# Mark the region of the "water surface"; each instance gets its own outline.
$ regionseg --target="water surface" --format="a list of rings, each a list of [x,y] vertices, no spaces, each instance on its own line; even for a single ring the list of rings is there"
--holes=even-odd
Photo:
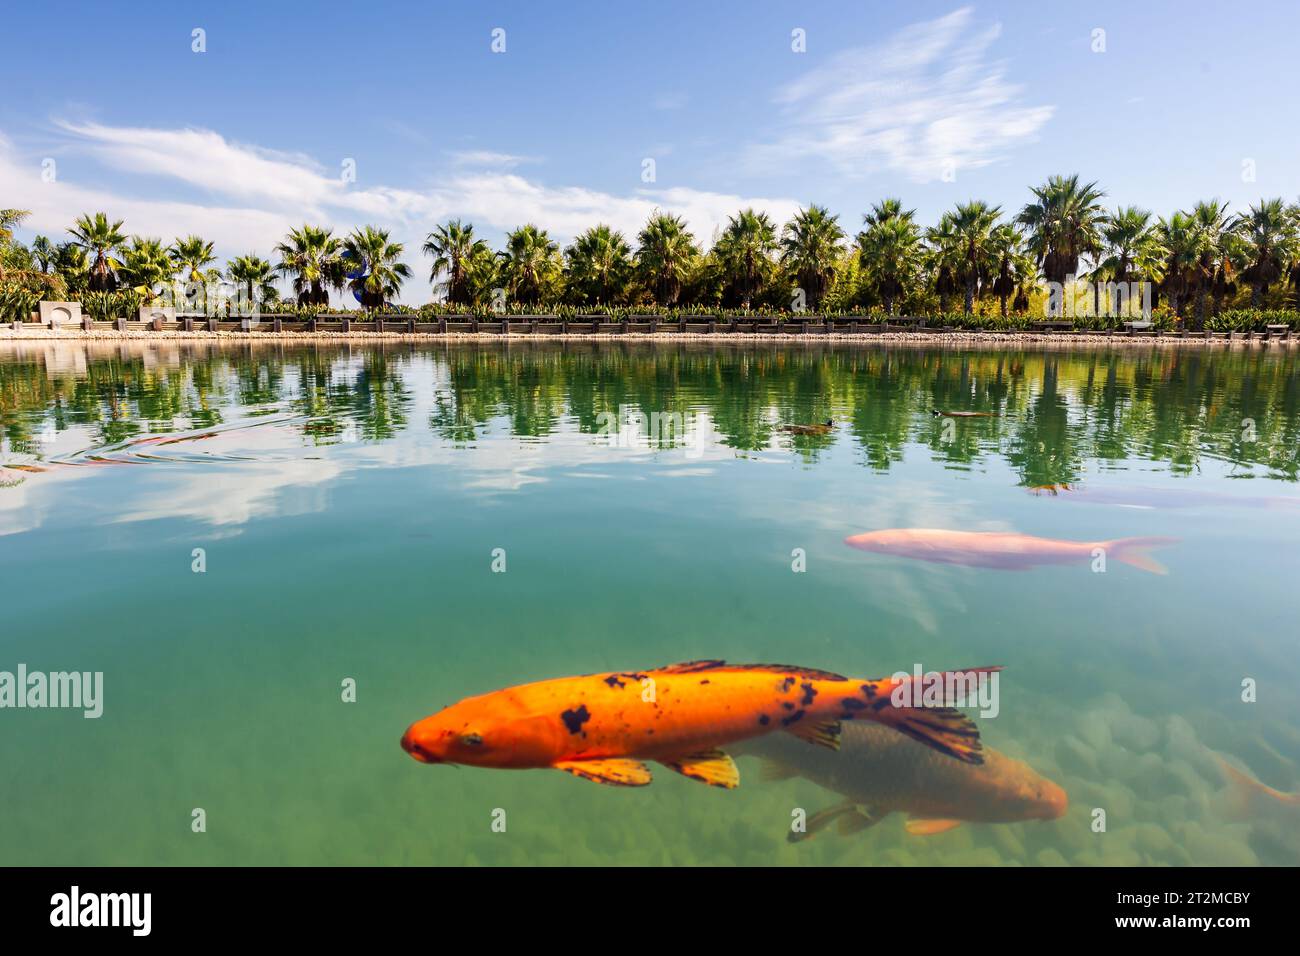
[[[1267,801],[1243,816],[1226,801],[1219,752],[1282,792],[1300,788],[1300,660],[1296,653],[1300,364],[1284,350],[953,351],[903,347],[601,343],[413,346],[47,343],[0,347],[0,464],[46,467],[0,492],[0,669],[104,671],[104,717],[91,721],[72,711],[0,710],[0,862],[7,864],[666,863],[1211,864],[1300,863],[1295,811]],[[549,771],[503,772],[417,765],[397,745],[406,724],[461,697],[526,680],[706,657],[799,663],[866,678],[904,669],[1004,663],[999,716],[981,722],[985,740],[1066,787],[1072,807],[1061,821],[961,828],[935,837],[907,836],[898,815],[851,839],[829,834],[796,846],[784,840],[793,807],[816,811],[838,799],[807,782],[764,783],[746,758],[739,791],[714,790],[657,768],[652,787],[621,791]],[[893,526],[1007,531],[1084,541],[1162,534],[1182,541],[1160,553],[1167,577],[1116,564],[1009,572],[927,564],[847,549],[844,536]],[[679,427],[603,433],[640,412]],[[829,435],[791,436],[777,425],[835,420]],[[997,411],[998,418],[935,419],[933,409]],[[192,809],[206,810],[207,833],[191,833]],[[1241,701],[1244,679],[1258,681],[1258,702]],[[1106,833],[1092,832],[1093,809],[1107,811]],[[356,703],[340,699],[347,678],[356,681]],[[491,830],[495,810],[506,811],[506,833]],[[204,549],[206,573],[193,573],[194,549]]]

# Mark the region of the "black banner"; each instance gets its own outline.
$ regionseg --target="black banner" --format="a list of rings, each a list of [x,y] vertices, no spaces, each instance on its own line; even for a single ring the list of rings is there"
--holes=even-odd
[[[1135,870],[922,869],[770,870],[644,869],[572,870],[346,869],[39,869],[7,870],[0,911],[7,940],[77,936],[78,943],[143,940],[225,942],[284,936],[300,941],[374,940],[376,933],[402,930],[443,935],[486,934],[497,946],[502,939],[544,934],[557,925],[600,932],[601,925],[639,925],[652,937],[655,923],[672,923],[673,931],[714,921],[725,911],[728,934],[770,940],[773,919],[809,919],[851,934],[909,926],[908,939],[918,943],[932,933],[938,946],[966,939],[978,926],[1018,934],[1040,925],[1067,939],[1131,935],[1185,941],[1195,936],[1229,943],[1256,929],[1284,931],[1292,919],[1281,914],[1294,875],[1284,870],[1241,869]]]

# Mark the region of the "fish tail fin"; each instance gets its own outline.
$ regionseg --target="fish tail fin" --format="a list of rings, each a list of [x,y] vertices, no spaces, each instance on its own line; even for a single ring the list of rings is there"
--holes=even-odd
[[[1150,536],[1115,539],[1101,543],[1101,547],[1114,556],[1117,560],[1148,572],[1160,575],[1168,575],[1168,569],[1148,553],[1151,549],[1169,546],[1178,543],[1179,539],[1170,537]]]
[[[985,666],[941,673],[943,691],[942,706],[923,702],[923,687],[908,688],[901,701],[895,702],[895,692],[903,685],[916,682],[911,676],[895,682],[892,678],[863,684],[862,690],[869,702],[866,707],[855,706],[850,702],[843,702],[846,715],[873,719],[962,762],[977,765],[984,762],[979,731],[973,720],[951,705],[969,702],[960,698],[967,696],[976,685],[980,675],[1000,671],[1002,666]]]
[[[1250,817],[1256,800],[1261,797],[1283,804],[1295,805],[1300,803],[1300,794],[1282,792],[1270,787],[1234,766],[1221,755],[1216,753],[1215,757],[1228,783],[1228,789],[1225,808],[1235,819],[1245,819]]]

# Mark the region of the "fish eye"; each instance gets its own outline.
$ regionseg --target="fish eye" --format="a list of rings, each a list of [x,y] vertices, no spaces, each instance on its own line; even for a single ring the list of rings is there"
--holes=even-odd
[[[459,736],[459,742],[465,745],[476,747],[483,745],[483,739],[481,735],[477,733],[469,733]]]

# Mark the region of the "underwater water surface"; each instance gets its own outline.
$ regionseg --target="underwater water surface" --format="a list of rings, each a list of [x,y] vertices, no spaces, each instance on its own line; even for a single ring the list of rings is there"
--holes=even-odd
[[[31,342],[0,347],[0,593],[0,670],[103,671],[103,716],[86,720],[78,710],[0,709],[0,864],[917,864],[974,865],[1297,864],[1300,780],[1300,586],[1300,364],[1289,349],[958,350],[901,346],[600,343],[223,345],[158,341],[150,343]],[[713,789],[658,767],[648,788],[608,788],[551,770],[505,771],[420,765],[398,747],[406,725],[458,699],[524,681],[698,659],[799,664],[863,678],[913,670],[1002,664],[997,717],[977,718],[985,742],[1065,788],[1070,809],[1057,820],[965,825],[930,836],[908,834],[900,812],[859,833],[787,842],[793,810],[814,813],[842,799],[802,778],[768,782],[743,755],[738,790]],[[1088,543],[1138,536],[1178,539],[1154,553],[1168,574],[1093,559],[1023,570],[967,567],[849,548],[845,537],[893,527],[1008,532]],[[1274,791],[1231,786],[1224,760]],[[794,434],[779,426],[830,421],[826,433]],[[996,417],[937,418],[932,411],[992,411]],[[206,832],[192,832],[194,809],[205,811]]]

